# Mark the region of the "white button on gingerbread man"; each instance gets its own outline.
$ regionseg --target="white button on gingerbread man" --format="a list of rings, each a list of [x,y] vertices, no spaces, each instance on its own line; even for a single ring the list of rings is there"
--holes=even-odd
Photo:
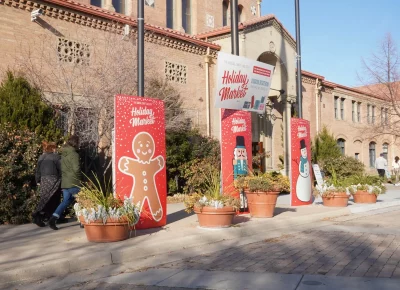
[[[119,160],[118,167],[122,172],[133,177],[134,181],[131,193],[134,203],[140,202],[141,204],[140,212],[142,211],[143,205],[147,198],[151,213],[155,221],[160,221],[163,215],[163,211],[157,189],[157,186],[155,182],[155,175],[164,168],[165,163],[162,155],[152,159],[155,149],[154,141],[151,135],[146,132],[141,132],[134,137],[132,144],[133,152],[136,156],[136,159],[124,156]]]

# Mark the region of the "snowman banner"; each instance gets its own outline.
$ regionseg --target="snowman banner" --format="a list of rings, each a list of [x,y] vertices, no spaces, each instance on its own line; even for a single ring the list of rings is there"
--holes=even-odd
[[[311,160],[310,137],[310,125],[309,121],[303,119],[293,118],[291,120],[291,206],[307,205],[312,203],[312,173]]]

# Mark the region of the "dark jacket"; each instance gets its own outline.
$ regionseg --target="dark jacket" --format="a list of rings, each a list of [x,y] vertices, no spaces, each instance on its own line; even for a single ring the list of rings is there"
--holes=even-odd
[[[80,167],[79,156],[75,149],[71,146],[65,145],[62,150],[61,155],[61,165],[62,175],[61,188],[71,188],[80,185],[81,175],[81,171]]]
[[[39,158],[35,176],[36,183],[40,183],[41,181],[41,177],[48,176],[56,176],[60,178],[61,178],[61,170],[60,155],[56,153],[43,153]]]

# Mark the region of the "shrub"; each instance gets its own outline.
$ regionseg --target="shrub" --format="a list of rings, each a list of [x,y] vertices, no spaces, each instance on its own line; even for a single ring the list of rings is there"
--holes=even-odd
[[[40,151],[39,141],[37,135],[27,130],[22,130],[12,129],[8,126],[0,126],[0,197],[1,201],[0,206],[0,224],[4,223],[19,224],[31,221],[31,215],[37,203],[39,195],[34,182],[34,173]]]
[[[326,126],[324,126],[320,133],[315,137],[312,148],[312,159],[313,163],[318,163],[322,169],[323,167],[324,169],[325,161],[328,159],[341,157],[342,155],[334,137],[328,130]]]
[[[344,179],[353,175],[363,175],[365,170],[364,164],[360,161],[352,157],[346,156],[341,155],[341,156],[334,158],[333,157],[325,159],[325,163],[323,168],[325,173],[326,177],[332,176],[333,172],[335,172],[338,180]]]

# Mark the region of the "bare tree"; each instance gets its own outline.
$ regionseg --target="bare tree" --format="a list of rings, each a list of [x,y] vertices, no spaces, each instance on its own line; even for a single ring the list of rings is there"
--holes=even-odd
[[[44,98],[55,107],[59,113],[60,124],[68,134],[75,133],[79,135],[82,145],[88,148],[92,148],[93,154],[101,152],[106,156],[110,156],[111,144],[111,135],[114,119],[114,95],[119,94],[135,95],[137,86],[136,49],[134,34],[124,36],[116,32],[101,32],[81,27],[74,34],[74,38],[68,38],[58,35],[49,34],[39,36],[31,46],[26,47],[21,44],[22,55],[19,66],[29,80],[35,84],[43,93]],[[187,127],[188,123],[183,110],[181,108],[182,103],[179,91],[163,80],[155,70],[150,68],[156,67],[146,58],[146,81],[145,85],[146,95],[164,100],[166,107],[166,119],[167,129],[173,129],[177,130]],[[111,163],[107,162],[103,165],[106,171]]]
[[[375,102],[371,103],[372,109],[377,110],[374,114],[367,112],[367,119],[368,127],[365,128],[365,133],[372,137],[389,134],[396,137],[400,136],[400,61],[400,56],[396,46],[390,34],[387,34],[383,41],[380,43],[379,50],[371,55],[368,59],[362,59],[364,70],[362,76],[359,75],[360,80],[365,86],[358,88],[361,90],[375,97]]]

